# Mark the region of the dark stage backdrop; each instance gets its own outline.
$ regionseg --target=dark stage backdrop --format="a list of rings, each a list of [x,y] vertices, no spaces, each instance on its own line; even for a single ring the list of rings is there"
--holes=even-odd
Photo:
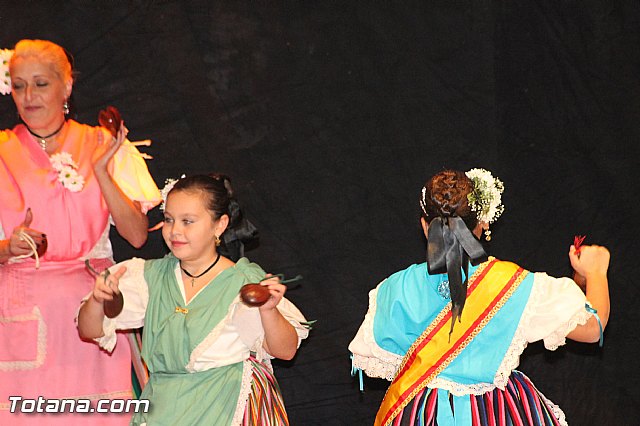
[[[152,138],[150,169],[160,188],[166,178],[218,170],[230,175],[249,218],[261,230],[260,246],[247,254],[269,272],[304,275],[303,285],[287,294],[316,325],[293,362],[275,364],[293,425],[370,425],[388,383],[368,378],[364,395],[350,376],[348,345],[366,311],[368,291],[386,276],[424,258],[425,244],[418,225],[418,195],[424,179],[442,168],[487,167],[504,180],[506,213],[494,227],[490,251],[496,256],[557,276],[570,274],[567,253],[574,234],[587,234],[587,242],[606,245],[612,252],[610,278],[612,313],[604,348],[571,343],[553,353],[536,344],[526,350],[520,366],[550,399],[562,406],[571,425],[637,425],[640,402],[636,324],[639,303],[638,270],[634,241],[640,234],[636,212],[640,203],[640,188],[634,176],[639,163],[640,109],[640,4],[636,2],[531,1],[349,2],[76,1],[48,2],[4,1],[0,9],[0,47],[11,47],[21,38],[48,38],[64,46],[74,55],[77,74],[73,97],[78,121],[97,125],[97,111],[109,104],[119,107],[135,140]],[[157,257],[166,252],[158,231],[140,252],[115,239],[116,258]],[[17,123],[11,98],[0,99],[2,129]],[[161,218],[157,208],[150,213],[153,224]]]

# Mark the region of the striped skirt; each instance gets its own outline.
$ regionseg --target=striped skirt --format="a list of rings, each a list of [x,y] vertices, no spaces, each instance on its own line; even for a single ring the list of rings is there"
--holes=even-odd
[[[443,400],[449,407],[439,407],[443,402],[442,398],[438,399],[438,390],[427,388],[420,392],[408,406],[393,421],[392,426],[443,426],[455,423],[458,417],[469,419],[465,422],[473,426],[559,426],[565,423],[564,414],[538,391],[529,378],[519,371],[513,371],[504,390],[496,389],[481,395],[469,395],[470,403],[463,406],[470,407],[470,413],[460,413],[456,416],[452,395],[449,395],[449,400]],[[438,410],[444,408],[449,414],[449,418],[444,425],[438,422]]]
[[[289,423],[280,389],[276,379],[271,370],[251,356],[250,360],[253,367],[253,373],[251,386],[251,390],[245,411],[242,426],[288,426]]]

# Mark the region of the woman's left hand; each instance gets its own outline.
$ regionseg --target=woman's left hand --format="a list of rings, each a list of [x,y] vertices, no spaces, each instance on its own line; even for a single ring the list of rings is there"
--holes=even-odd
[[[112,137],[105,141],[104,132],[102,131],[98,131],[96,136],[97,144],[97,148],[92,159],[93,167],[95,171],[100,171],[107,172],[107,167],[109,162],[123,143],[127,136],[128,130],[125,126],[123,121],[118,132],[116,137]]]
[[[280,283],[278,276],[272,276],[274,277],[264,280],[260,284],[264,286],[267,286],[269,290],[270,296],[266,303],[258,308],[262,311],[266,311],[271,310],[276,308],[280,301],[283,297],[286,291],[286,285]]]

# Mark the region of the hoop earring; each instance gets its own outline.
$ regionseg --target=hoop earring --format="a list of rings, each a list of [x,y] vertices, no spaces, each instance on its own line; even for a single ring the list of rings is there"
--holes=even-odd
[[[65,116],[69,114],[70,111],[68,102],[66,99],[63,104],[63,112]]]
[[[487,241],[491,241],[491,231],[488,229],[487,228],[484,232],[485,236],[485,240]]]
[[[218,247],[220,246],[221,242],[221,241],[220,237],[216,235],[215,238],[215,246]]]

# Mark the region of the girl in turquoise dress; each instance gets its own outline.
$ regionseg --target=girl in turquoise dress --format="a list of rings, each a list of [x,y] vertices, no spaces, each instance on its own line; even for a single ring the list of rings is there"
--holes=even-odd
[[[220,254],[218,249],[221,237],[231,220],[230,214],[231,192],[228,179],[220,175],[196,175],[179,180],[168,193],[164,211],[163,237],[171,253],[161,259],[146,260],[135,258],[113,266],[110,274],[97,277],[94,289],[80,309],[77,323],[81,336],[95,340],[107,350],[112,350],[115,343],[115,330],[143,327],[142,356],[148,366],[150,378],[141,395],[141,400],[149,400],[149,412],[134,414],[133,425],[217,424],[222,425],[289,425],[279,389],[270,364],[272,358],[293,359],[302,338],[309,336],[305,318],[295,306],[284,297],[287,288],[275,277],[261,282],[269,290],[269,299],[260,307],[251,307],[242,303],[238,293],[244,284],[259,282],[268,276],[259,266],[242,257],[236,263]],[[104,303],[119,293],[124,296],[124,309],[114,319],[104,316]]]
[[[349,345],[353,361],[353,372],[361,371],[369,376],[388,379],[391,383],[377,413],[374,426],[499,426],[516,425],[559,426],[567,424],[564,412],[542,394],[524,374],[516,370],[521,354],[529,343],[542,340],[546,349],[553,350],[565,344],[566,338],[581,342],[598,342],[607,323],[610,309],[607,274],[610,254],[605,247],[572,245],[567,254],[575,273],[574,279],[552,277],[542,272],[531,272],[513,263],[486,256],[479,238],[503,211],[501,202],[502,182],[485,169],[473,169],[468,172],[445,170],[434,175],[423,187],[420,198],[422,228],[427,241],[426,263],[411,266],[386,278],[369,295],[369,309],[356,335]],[[586,295],[580,288],[576,283],[585,285]]]

